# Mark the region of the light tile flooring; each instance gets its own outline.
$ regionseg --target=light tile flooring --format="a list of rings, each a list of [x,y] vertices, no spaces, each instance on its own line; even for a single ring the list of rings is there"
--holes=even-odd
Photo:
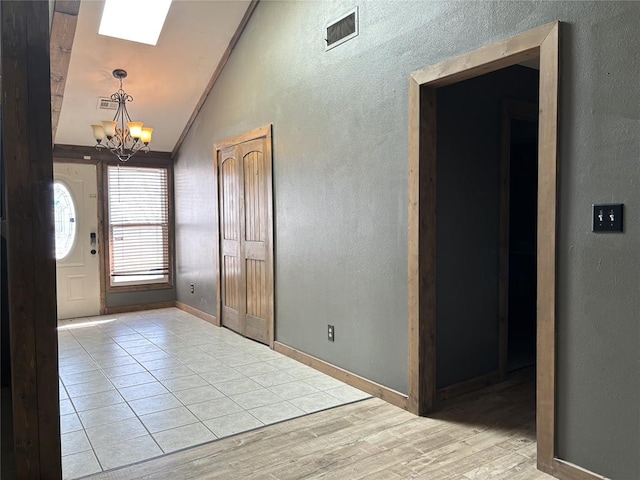
[[[69,479],[119,467],[245,431],[369,397],[369,395],[226,329],[217,327],[178,309],[172,308],[150,311],[59,321],[59,358],[61,426],[63,477]]]

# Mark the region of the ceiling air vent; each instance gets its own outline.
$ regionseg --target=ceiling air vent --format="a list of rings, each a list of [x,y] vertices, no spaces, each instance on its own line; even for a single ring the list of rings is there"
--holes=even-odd
[[[326,28],[326,50],[329,50],[357,36],[359,32],[358,25],[358,7],[355,8],[329,24]]]
[[[98,109],[113,110],[117,110],[118,106],[118,102],[114,101],[107,97],[98,97],[97,107]]]

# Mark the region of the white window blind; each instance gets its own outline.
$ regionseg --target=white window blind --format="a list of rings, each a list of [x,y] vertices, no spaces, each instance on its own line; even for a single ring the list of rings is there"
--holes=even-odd
[[[108,166],[108,206],[110,254],[110,272],[112,284],[141,278],[158,281],[166,278],[169,273],[169,240],[168,177],[167,170],[162,168],[130,167]]]

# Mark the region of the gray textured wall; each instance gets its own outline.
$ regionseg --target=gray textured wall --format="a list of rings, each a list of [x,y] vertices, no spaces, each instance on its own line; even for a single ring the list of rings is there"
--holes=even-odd
[[[177,300],[212,315],[216,315],[216,253],[213,247],[217,227],[214,221],[216,206],[216,201],[213,191],[213,140],[220,140],[211,132],[200,128],[200,116],[190,131],[189,139],[181,149],[174,168],[175,213],[176,237],[175,247],[176,257],[176,280],[174,285],[176,290]],[[190,293],[190,284],[194,284],[194,294]]]
[[[105,301],[107,307],[114,307],[131,306],[156,303],[165,302],[172,302],[176,300],[176,292],[174,287],[169,289],[148,290],[131,292],[109,293],[106,294]]]
[[[514,99],[537,104],[539,71],[521,66],[505,69],[439,89],[437,93],[438,116],[437,145],[437,255],[436,259],[437,285],[437,343],[436,376],[438,388],[497,371],[499,346],[499,244],[502,99]]]
[[[274,162],[276,339],[397,390],[407,391],[407,163],[408,73],[423,67],[551,21],[563,20],[561,105],[558,321],[558,456],[613,479],[640,478],[640,322],[638,214],[640,195],[636,180],[639,168],[640,68],[640,2],[413,2],[360,0],[360,36],[326,53],[323,49],[323,26],[354,6],[354,2],[261,2],[218,82],[192,128],[176,160],[177,252],[177,299],[213,314],[215,298],[212,143],[272,122],[274,126]],[[590,204],[616,201],[627,204],[626,233],[599,236],[590,232]],[[336,324],[336,343],[326,342],[326,323]],[[196,283],[196,295],[188,294],[188,284]]]

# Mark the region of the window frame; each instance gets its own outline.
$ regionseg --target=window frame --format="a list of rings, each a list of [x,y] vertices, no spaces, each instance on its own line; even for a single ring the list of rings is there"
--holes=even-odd
[[[155,282],[143,281],[135,283],[126,282],[120,285],[113,285],[111,281],[110,263],[112,250],[110,236],[108,168],[119,165],[116,161],[104,162],[102,168],[102,198],[103,224],[101,229],[103,233],[104,245],[102,252],[103,258],[102,279],[105,293],[118,293],[170,289],[174,288],[174,259],[175,255],[174,240],[174,200],[173,177],[173,164],[166,162],[149,161],[143,157],[139,159],[131,159],[125,163],[119,163],[120,168],[142,168],[165,169],[167,173],[168,239],[168,253],[169,269],[166,280]]]

